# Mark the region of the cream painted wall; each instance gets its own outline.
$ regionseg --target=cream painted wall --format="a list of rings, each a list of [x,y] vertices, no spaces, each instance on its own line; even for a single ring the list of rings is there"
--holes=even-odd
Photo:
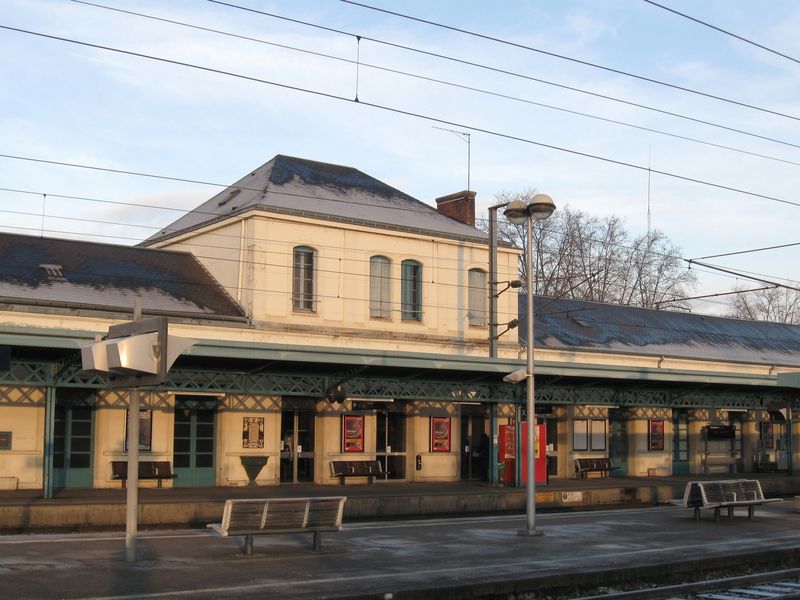
[[[0,451],[0,478],[17,478],[5,481],[3,487],[16,487],[20,489],[41,489],[43,473],[44,406],[8,405],[3,403],[0,407],[0,430],[12,432],[12,449]],[[3,393],[13,394],[13,388],[4,388]],[[34,396],[42,396],[41,401],[43,405],[43,395],[37,392]]]
[[[111,461],[127,461],[127,452],[125,448],[125,439],[127,428],[127,404],[129,400],[126,392],[106,391],[98,391],[97,406],[94,417],[93,486],[99,488],[121,488],[121,481],[111,480]],[[141,410],[152,410],[151,448],[150,452],[140,450],[139,459],[146,461],[165,461],[172,462],[174,417],[174,398],[167,394],[156,395],[144,392],[141,396]],[[157,487],[157,481],[142,480],[139,487]],[[173,484],[172,480],[164,480],[161,486],[170,488]]]
[[[250,482],[241,461],[241,456],[268,456],[267,462],[256,478],[257,485],[278,485],[280,481],[280,413],[255,409],[238,411],[223,409],[218,413],[217,426],[217,485],[228,486],[245,486]],[[264,448],[243,448],[243,424],[246,417],[264,418]]]
[[[409,471],[409,480],[420,481],[457,481],[460,477],[460,430],[458,417],[450,415],[451,445],[450,452],[430,452],[430,416],[409,416],[408,425],[411,435],[412,444],[409,448],[409,452],[412,456],[421,455],[422,461],[422,469]]]
[[[280,215],[251,213],[242,224],[236,222],[210,227],[187,235],[160,247],[192,251],[229,292],[251,311],[255,321],[276,321],[290,325],[310,325],[325,328],[350,328],[348,335],[358,338],[360,330],[378,332],[390,340],[395,333],[394,348],[402,350],[419,350],[412,338],[424,345],[424,336],[439,335],[461,340],[485,341],[488,328],[467,325],[468,271],[476,267],[488,272],[488,246],[479,244],[345,224]],[[316,251],[316,288],[318,303],[316,312],[294,311],[291,305],[293,248],[306,245]],[[376,255],[384,256],[391,261],[391,317],[386,319],[369,317],[369,282],[370,258]],[[423,318],[421,322],[402,320],[400,313],[401,284],[400,273],[402,260],[414,260],[422,264],[423,296]],[[498,252],[498,280],[516,279],[518,251],[501,247]],[[498,321],[506,322],[517,316],[517,290],[509,290],[499,297]],[[241,274],[237,269],[239,257],[243,257]]]

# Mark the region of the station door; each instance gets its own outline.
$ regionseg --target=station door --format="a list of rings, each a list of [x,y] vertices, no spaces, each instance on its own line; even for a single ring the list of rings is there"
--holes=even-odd
[[[217,401],[206,398],[178,397],[175,404],[173,452],[173,471],[178,477],[173,481],[176,487],[215,486],[215,450]]]
[[[94,394],[83,390],[66,390],[58,389],[56,398],[54,420],[53,461],[53,485],[55,489],[68,488],[88,488],[93,486],[92,452],[93,448]]]

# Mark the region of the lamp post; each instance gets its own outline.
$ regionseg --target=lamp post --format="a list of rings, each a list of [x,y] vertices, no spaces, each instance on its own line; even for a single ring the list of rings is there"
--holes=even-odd
[[[555,205],[550,197],[544,194],[536,194],[527,205],[523,200],[512,200],[505,209],[504,214],[511,223],[520,225],[526,222],[527,264],[526,272],[527,280],[527,366],[526,370],[527,388],[527,459],[526,472],[527,480],[526,529],[519,531],[520,535],[538,536],[535,526],[535,430],[534,359],[533,349],[534,341],[534,323],[533,284],[534,280],[532,226],[532,221],[546,219],[555,211]]]

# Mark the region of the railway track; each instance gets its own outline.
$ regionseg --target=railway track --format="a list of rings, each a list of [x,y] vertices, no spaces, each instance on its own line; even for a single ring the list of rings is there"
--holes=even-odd
[[[582,597],[576,600],[726,600],[800,600],[800,569],[783,570],[758,573],[749,575],[729,577],[682,584],[651,587]]]

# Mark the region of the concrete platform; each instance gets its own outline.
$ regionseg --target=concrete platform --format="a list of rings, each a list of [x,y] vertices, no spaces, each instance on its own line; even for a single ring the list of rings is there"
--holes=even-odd
[[[498,487],[478,482],[428,483],[379,482],[372,485],[321,486],[310,484],[252,487],[174,488],[142,488],[139,492],[139,522],[141,528],[168,527],[197,527],[219,520],[226,498],[294,497],[345,495],[348,499],[345,510],[345,520],[353,521],[366,519],[525,512],[526,489]],[[582,510],[618,506],[653,506],[682,496],[687,481],[726,478],[758,478],[767,497],[792,497],[800,494],[800,478],[780,474],[691,476],[552,480],[549,485],[538,485],[536,496],[538,510]],[[59,491],[53,499],[44,500],[38,491],[0,491],[0,532],[59,531],[91,528],[124,529],[126,492],[122,489],[69,489]]]
[[[139,598],[275,598],[298,600],[322,598],[431,599],[532,597],[571,598],[589,594],[599,586],[612,587],[628,582],[670,577],[672,581],[685,581],[705,570],[723,569],[739,574],[751,567],[795,564],[800,556],[800,516],[789,501],[757,507],[755,520],[748,520],[744,511],[715,523],[711,511],[695,523],[692,510],[662,506],[642,508],[546,513],[537,516],[538,537],[517,535],[526,522],[523,514],[347,523],[341,532],[324,535],[321,551],[313,552],[310,535],[273,535],[256,537],[253,556],[241,556],[242,540],[220,537],[202,529],[146,532],[138,541],[138,562],[124,561],[124,535],[117,533],[7,535],[0,537],[0,587],[3,597],[35,599],[66,598],[120,599]]]

